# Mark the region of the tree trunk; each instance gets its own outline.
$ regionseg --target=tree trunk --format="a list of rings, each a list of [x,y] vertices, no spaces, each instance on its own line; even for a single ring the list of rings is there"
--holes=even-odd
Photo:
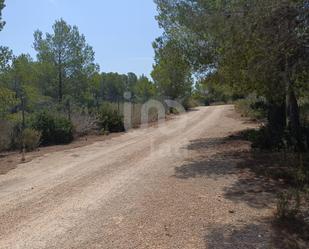
[[[292,138],[294,139],[295,145],[295,149],[298,151],[304,151],[305,149],[305,144],[302,138],[302,133],[301,129],[300,116],[299,107],[295,92],[293,87],[293,83],[291,81],[289,76],[290,68],[287,58],[286,59],[285,66],[283,76],[283,78],[285,82],[286,90],[285,88],[286,96],[286,107],[287,125],[291,132]]]
[[[22,128],[23,132],[25,129],[25,125],[26,127],[25,122],[25,98],[23,95],[21,98],[22,115]]]
[[[59,75],[59,80],[58,85],[59,83],[58,88],[58,97],[59,103],[61,103],[63,98],[63,89],[62,70],[60,65],[59,68],[59,73],[58,71]]]
[[[304,143],[302,139],[302,135],[301,128],[300,119],[299,108],[296,96],[293,88],[290,82],[288,89],[288,105],[289,127],[294,138],[296,143],[296,149],[299,151],[304,151],[305,149]]]
[[[286,104],[284,100],[283,99],[281,103],[279,103],[271,101],[269,102],[268,115],[268,125],[270,129],[272,132],[273,133],[281,134],[282,135],[286,126]]]
[[[63,85],[62,70],[62,66],[61,51],[59,51],[58,54],[58,81],[59,79],[58,86],[58,99],[59,103],[61,103],[63,98]]]
[[[71,106],[69,98],[67,101],[67,106],[68,118],[71,122]]]

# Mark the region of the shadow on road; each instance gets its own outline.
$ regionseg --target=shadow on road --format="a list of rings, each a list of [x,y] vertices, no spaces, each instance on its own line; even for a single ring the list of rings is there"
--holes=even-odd
[[[176,167],[174,177],[183,180],[190,180],[205,177],[218,181],[223,178],[233,176],[236,181],[232,184],[224,188],[224,198],[235,203],[244,203],[253,208],[259,210],[267,208],[273,208],[276,204],[276,199],[277,193],[281,191],[286,187],[280,181],[281,176],[282,162],[278,160],[281,156],[270,158],[270,155],[252,151],[249,143],[241,139],[237,136],[232,136],[227,138],[208,138],[191,141],[190,145],[186,148],[191,151],[193,156],[188,159],[183,165]],[[260,220],[252,224],[246,224],[242,227],[235,227],[228,225],[220,227],[215,224],[207,229],[207,234],[205,237],[206,248],[216,248],[220,249],[239,248],[271,248],[265,241],[277,243],[278,228],[273,225],[272,220]],[[271,236],[271,239],[266,239],[265,236]],[[273,248],[279,248],[275,246]]]
[[[231,225],[221,226],[215,226],[208,228],[208,233],[205,237],[205,248],[212,249],[239,249],[241,248],[246,249],[267,248],[271,248],[270,241],[269,237],[266,238],[265,236],[270,236],[268,230],[267,223],[263,223],[259,222],[258,224],[252,224],[246,225],[242,227],[236,227]]]
[[[201,177],[208,177],[217,180],[223,177],[227,177],[230,175],[237,175],[238,179],[234,184],[225,189],[225,198],[226,198],[235,202],[244,202],[248,205],[255,208],[264,208],[273,205],[276,199],[275,193],[280,187],[277,182],[264,175],[259,174],[265,166],[261,161],[256,161],[253,156],[250,150],[250,145],[245,141],[233,138],[212,138],[210,139],[202,139],[191,141],[191,143],[188,147],[188,149],[196,152],[200,156],[193,156],[194,159],[188,159],[185,164],[175,168],[175,174],[174,176],[180,179],[185,179]]]

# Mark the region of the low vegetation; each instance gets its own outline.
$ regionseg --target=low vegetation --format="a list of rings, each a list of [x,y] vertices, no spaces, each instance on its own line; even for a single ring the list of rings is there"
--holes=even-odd
[[[37,131],[41,132],[41,143],[44,145],[59,144],[63,144],[70,143],[73,139],[73,124],[67,119],[63,117],[50,114],[46,112],[42,112],[35,115],[31,121],[31,127]]]
[[[21,137],[21,141],[18,142],[19,146],[21,143],[25,148],[28,151],[32,151],[36,149],[40,146],[41,142],[41,132],[38,131],[30,128],[27,128],[23,130]]]
[[[125,130],[123,117],[118,110],[114,109],[113,108],[111,104],[106,103],[100,107],[100,109],[98,113],[98,123],[99,127],[102,132],[102,133],[107,132],[122,132]]]

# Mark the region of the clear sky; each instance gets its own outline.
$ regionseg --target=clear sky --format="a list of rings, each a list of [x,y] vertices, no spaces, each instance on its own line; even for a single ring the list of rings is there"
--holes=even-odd
[[[94,48],[96,55],[96,62],[100,65],[101,71],[108,72],[112,71],[121,73],[134,72],[139,75],[144,74],[149,75],[152,68],[154,53],[152,47],[152,41],[162,33],[155,20],[156,8],[152,0],[5,0],[6,7],[3,11],[3,18],[6,22],[6,25],[0,33],[0,37],[1,45],[9,46],[13,50],[14,54],[28,53],[35,58],[35,52],[32,47],[33,39],[33,33],[36,29],[40,29],[43,33],[51,31],[51,27],[55,20],[62,18],[71,25],[77,25],[81,33],[85,35],[88,43]]]

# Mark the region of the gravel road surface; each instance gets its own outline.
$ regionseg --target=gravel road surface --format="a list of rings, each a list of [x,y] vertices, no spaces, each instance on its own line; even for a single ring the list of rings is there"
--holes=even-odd
[[[0,248],[18,249],[45,248],[64,249],[68,248],[85,249],[99,248],[122,249],[149,248],[167,249],[174,248],[245,248],[270,248],[270,234],[267,219],[272,214],[272,207],[265,205],[254,205],[249,199],[241,200],[234,191],[233,197],[227,193],[239,182],[239,171],[236,166],[237,162],[224,155],[228,151],[246,149],[248,144],[223,142],[225,137],[250,126],[235,115],[234,106],[216,106],[214,107],[202,107],[168,121],[160,127],[151,127],[134,130],[109,140],[78,148],[46,154],[18,167],[4,175],[0,175]],[[262,194],[256,191],[255,195]]]

